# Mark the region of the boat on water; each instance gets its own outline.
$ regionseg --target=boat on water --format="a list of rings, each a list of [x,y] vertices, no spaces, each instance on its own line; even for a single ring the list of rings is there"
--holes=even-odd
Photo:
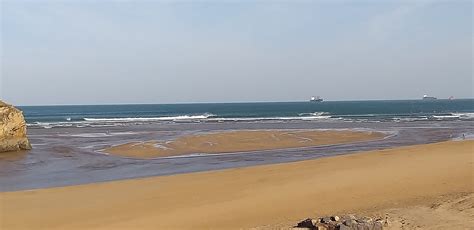
[[[438,98],[430,96],[426,95],[424,95],[422,99],[423,100],[435,100]]]
[[[324,100],[318,96],[317,97],[313,96],[310,98],[310,102],[321,102]]]

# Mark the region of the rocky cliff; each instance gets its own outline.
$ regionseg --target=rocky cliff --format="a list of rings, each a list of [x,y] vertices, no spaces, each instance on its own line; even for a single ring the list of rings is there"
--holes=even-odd
[[[0,152],[12,151],[27,150],[31,149],[31,146],[27,138],[26,133],[26,123],[23,116],[22,112],[16,108],[1,101],[0,102]]]

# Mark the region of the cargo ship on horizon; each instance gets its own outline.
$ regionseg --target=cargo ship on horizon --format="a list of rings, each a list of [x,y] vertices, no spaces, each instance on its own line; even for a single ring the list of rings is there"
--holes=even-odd
[[[423,100],[435,100],[438,98],[430,96],[426,95],[424,95],[422,99]]]
[[[323,100],[321,97],[317,96],[318,97],[313,96],[310,98],[310,102],[322,102]]]

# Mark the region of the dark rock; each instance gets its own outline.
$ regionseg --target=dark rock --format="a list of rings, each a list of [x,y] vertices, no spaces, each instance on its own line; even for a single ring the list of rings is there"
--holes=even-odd
[[[378,218],[375,220],[369,217],[364,217],[358,218],[354,215],[344,215],[340,217],[338,216],[332,216],[324,217],[317,219],[307,219],[299,223],[297,227],[305,227],[309,229],[332,230],[382,230],[384,225],[386,221],[380,218]]]
[[[314,229],[316,227],[314,222],[313,219],[307,218],[309,219],[306,219],[302,221],[297,224],[297,227],[303,228],[307,228]]]

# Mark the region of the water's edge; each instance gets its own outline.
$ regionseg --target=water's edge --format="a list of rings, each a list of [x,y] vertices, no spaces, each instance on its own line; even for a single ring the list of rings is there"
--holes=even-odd
[[[285,122],[238,122],[216,123],[184,123],[117,126],[113,127],[55,128],[51,129],[35,128],[29,128],[30,139],[34,149],[26,153],[4,154],[0,155],[0,191],[11,191],[82,184],[145,177],[186,173],[269,164],[291,162],[365,151],[412,145],[438,142],[460,137],[464,134],[472,133],[474,122],[468,121],[414,122],[367,122],[363,123],[349,122],[340,122],[287,121]],[[246,130],[248,129],[359,129],[396,133],[389,138],[372,141],[348,144],[287,149],[256,151],[243,153],[210,155],[195,157],[179,157],[148,159],[137,159],[116,157],[96,153],[101,149],[124,142],[169,139],[188,134],[227,130]]]

